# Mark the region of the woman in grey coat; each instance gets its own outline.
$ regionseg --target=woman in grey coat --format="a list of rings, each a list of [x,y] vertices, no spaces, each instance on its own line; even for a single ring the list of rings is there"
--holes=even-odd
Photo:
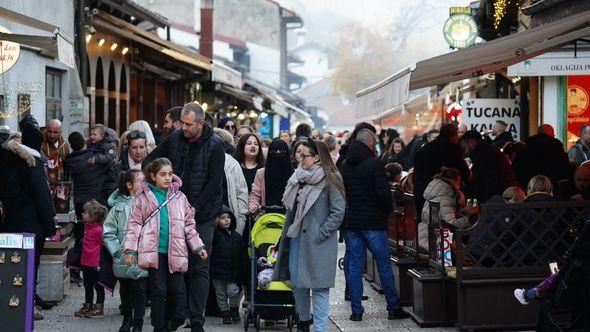
[[[309,331],[311,321],[310,290],[313,298],[314,331],[326,331],[329,312],[329,289],[334,287],[337,261],[337,238],[336,233],[343,219],[345,210],[344,189],[341,177],[329,154],[329,150],[324,142],[308,139],[298,143],[295,148],[295,155],[300,162],[299,166],[289,180],[283,198],[283,202],[287,209],[287,220],[281,236],[278,258],[273,278],[282,281],[290,281],[299,318],[298,331]]]

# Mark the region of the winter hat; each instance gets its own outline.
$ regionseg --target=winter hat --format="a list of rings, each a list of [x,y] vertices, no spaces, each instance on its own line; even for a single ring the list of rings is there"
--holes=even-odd
[[[43,142],[43,135],[41,131],[35,126],[33,122],[27,122],[22,125],[21,129],[22,137],[22,144],[28,147],[37,151],[41,151],[41,146]]]
[[[68,137],[68,141],[73,151],[79,151],[83,149],[85,144],[85,142],[84,138],[82,134],[78,132],[72,132]]]
[[[7,126],[0,126],[0,144],[5,141],[9,137],[11,132],[9,127]]]
[[[28,126],[29,125],[37,128],[38,129],[39,129],[39,125],[37,120],[31,115],[30,114],[26,116],[18,122],[19,129],[22,133],[24,127]]]

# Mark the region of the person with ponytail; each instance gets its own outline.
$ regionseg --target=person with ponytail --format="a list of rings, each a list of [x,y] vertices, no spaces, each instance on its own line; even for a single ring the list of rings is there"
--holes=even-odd
[[[280,240],[278,257],[272,280],[290,281],[299,320],[297,331],[309,331],[312,319],[310,301],[313,296],[313,321],[315,331],[326,331],[329,314],[329,291],[334,287],[338,252],[336,233],[343,219],[345,210],[344,187],[341,176],[333,162],[326,144],[321,141],[316,141],[308,138],[297,143],[295,153],[299,165],[287,183],[282,201],[287,210],[287,217]]]

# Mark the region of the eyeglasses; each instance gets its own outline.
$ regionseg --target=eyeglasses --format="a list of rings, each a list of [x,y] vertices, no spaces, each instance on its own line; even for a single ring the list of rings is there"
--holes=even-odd
[[[227,130],[231,130],[237,128],[233,125],[226,125],[224,128]]]
[[[138,131],[132,131],[128,134],[128,138],[131,139],[146,139],[146,134],[144,132]]]
[[[302,154],[304,153],[300,154],[299,155],[298,157],[300,161],[302,161],[307,158],[309,157],[313,157],[315,155],[311,154]]]

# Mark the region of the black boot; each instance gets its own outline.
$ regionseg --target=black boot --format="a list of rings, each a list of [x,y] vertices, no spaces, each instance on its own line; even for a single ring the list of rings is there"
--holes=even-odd
[[[312,320],[308,320],[310,321],[299,321],[297,325],[297,332],[310,332],[310,326],[312,322]]]
[[[133,327],[132,332],[142,332],[143,322],[143,320],[141,319],[135,319],[133,322]]]
[[[237,324],[241,322],[241,319],[239,309],[238,307],[234,307],[236,308],[231,308],[230,311],[232,319],[232,322],[235,324]]]
[[[232,324],[232,316],[230,311],[223,311],[222,314],[223,320],[223,324]]]
[[[131,332],[131,328],[133,327],[133,320],[131,315],[124,315],[124,319],[122,324],[119,330],[119,332]]]

